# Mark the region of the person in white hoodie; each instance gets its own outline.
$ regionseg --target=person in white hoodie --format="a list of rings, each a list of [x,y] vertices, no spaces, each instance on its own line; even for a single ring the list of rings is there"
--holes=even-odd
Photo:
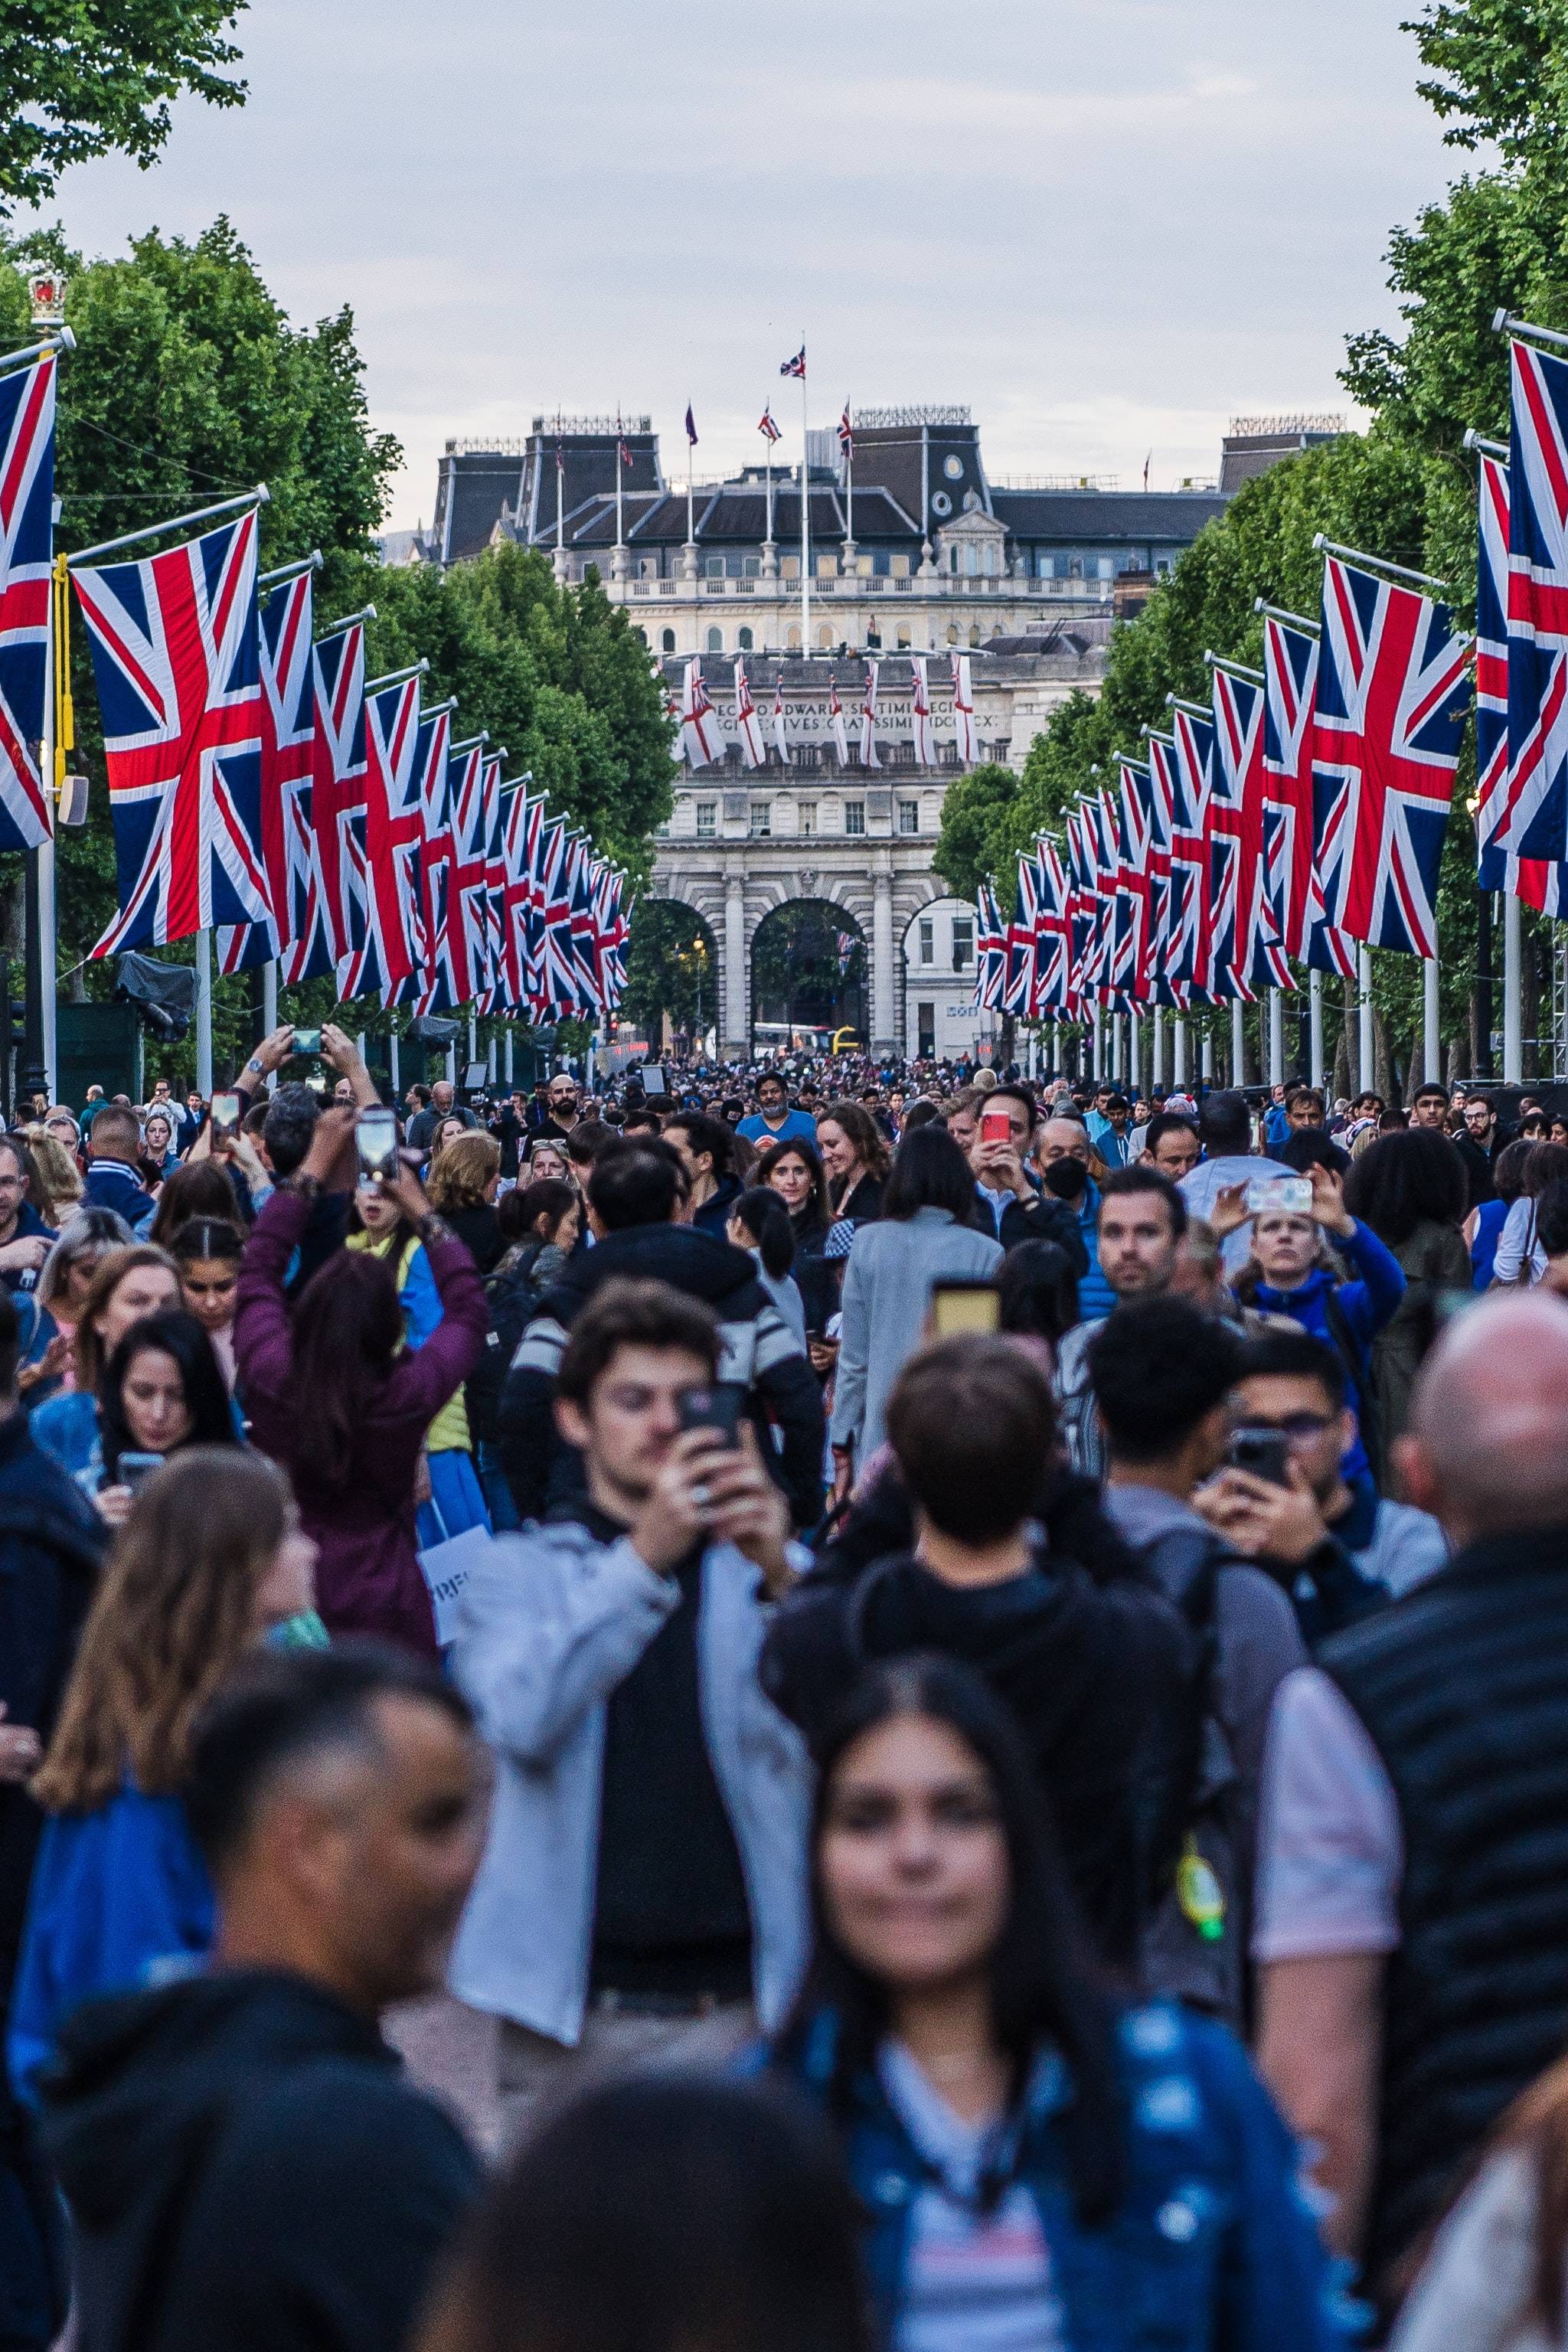
[[[448,1983],[460,2000],[500,2017],[500,2092],[509,2131],[577,2081],[648,2063],[722,2063],[756,2029],[780,2020],[802,1972],[807,1940],[808,1759],[800,1736],[763,1695],[756,1674],[767,1609],[809,1560],[790,1537],[789,1507],[764,1469],[749,1423],[735,1443],[733,1402],[717,1384],[719,1327],[707,1307],[658,1282],[607,1282],[575,1320],[561,1367],[554,1411],[563,1437],[583,1454],[585,1492],[496,1546],[465,1588],[452,1664],[497,1761],[497,1789],[485,1855],[456,1944]]]

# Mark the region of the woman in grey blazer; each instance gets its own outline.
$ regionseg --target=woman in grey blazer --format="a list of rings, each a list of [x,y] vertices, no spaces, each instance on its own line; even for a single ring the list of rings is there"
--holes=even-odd
[[[842,1297],[842,1318],[831,1431],[839,1491],[883,1443],[885,1404],[900,1368],[923,1340],[933,1285],[942,1280],[984,1278],[994,1275],[1005,1255],[996,1240],[971,1225],[975,1196],[973,1178],[963,1154],[946,1129],[931,1122],[905,1135],[896,1152],[882,1199],[880,1220],[857,1229],[847,1265]]]

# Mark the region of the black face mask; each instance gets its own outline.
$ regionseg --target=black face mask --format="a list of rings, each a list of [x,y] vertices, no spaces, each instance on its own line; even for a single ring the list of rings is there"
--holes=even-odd
[[[1070,1156],[1065,1156],[1051,1163],[1045,1172],[1044,1181],[1047,1189],[1056,1197],[1070,1203],[1081,1198],[1089,1181],[1089,1171],[1079,1160]]]

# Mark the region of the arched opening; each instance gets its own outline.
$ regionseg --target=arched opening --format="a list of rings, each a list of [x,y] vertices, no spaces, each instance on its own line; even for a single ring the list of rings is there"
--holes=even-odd
[[[709,627],[706,633],[706,650],[710,653],[721,653],[723,649],[722,629],[717,625]]]
[[[857,919],[843,908],[822,899],[790,899],[770,912],[758,926],[751,950],[752,1042],[756,1050],[786,1046],[794,1030],[819,1032],[823,1044],[845,1028],[863,1041],[867,1038],[867,943]]]
[[[674,654],[677,649],[676,631],[672,628],[665,627],[661,634],[661,650],[667,654]]]
[[[754,650],[754,639],[752,628],[743,625],[738,630],[737,642],[737,649],[743,654]]]
[[[681,1053],[716,1050],[715,1034],[721,1018],[717,941],[709,922],[690,906],[673,899],[640,898],[633,908],[627,945],[626,980],[618,1016],[623,1036],[629,1028],[647,1043],[651,1058],[673,1047]],[[710,1041],[705,1049],[697,1043],[704,1037]]]
[[[968,634],[968,644],[971,648],[978,648],[981,643],[981,631],[978,624],[971,624]]]
[[[818,650],[824,652],[831,652],[834,645],[834,636],[832,624],[824,624],[819,625],[816,634],[816,642]]]
[[[798,654],[801,650],[801,633],[798,625],[793,625],[786,631],[786,650]]]

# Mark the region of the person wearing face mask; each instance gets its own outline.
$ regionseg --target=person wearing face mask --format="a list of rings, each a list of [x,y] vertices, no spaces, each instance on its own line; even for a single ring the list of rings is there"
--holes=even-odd
[[[278,1626],[311,1609],[315,1547],[301,1534],[285,1479],[266,1461],[242,1448],[193,1446],[145,1482],[119,1530],[93,1601],[33,1796],[48,1815],[34,1871],[7,2038],[8,2068],[18,2095],[29,2100],[66,2015],[89,1995],[133,1989],[154,1972],[205,1955],[213,1927],[212,1891],[180,1800],[195,1717],[243,1655]]]
[[[1059,1115],[1046,1120],[1037,1131],[1035,1149],[1046,1192],[1072,1210],[1088,1265],[1079,1277],[1079,1314],[1085,1321],[1098,1320],[1111,1310],[1116,1297],[1099,1265],[1097,1231],[1100,1196],[1094,1171],[1103,1178],[1106,1171],[1081,1120]]]
[[[881,2341],[900,2351],[987,2344],[1040,2347],[1114,2344],[1125,2352],[1328,2352],[1343,2341],[1315,2227],[1295,2188],[1296,2147],[1227,2032],[1173,2005],[1122,2005],[1083,1960],[1061,1862],[1008,1710],[962,1664],[928,1656],[876,1667],[849,1696],[821,1742],[811,1847],[816,1944],[805,1981],[767,2063],[826,2114],[837,2130],[866,2216],[864,2254]]]
[[[80,1307],[72,1341],[75,1388],[44,1402],[31,1416],[33,1440],[73,1476],[89,1473],[92,1482],[87,1491],[95,1493],[100,1459],[99,1388],[107,1361],[131,1328],[142,1318],[180,1307],[181,1295],[178,1270],[169,1255],[150,1244],[140,1243],[107,1251],[99,1260]]]

